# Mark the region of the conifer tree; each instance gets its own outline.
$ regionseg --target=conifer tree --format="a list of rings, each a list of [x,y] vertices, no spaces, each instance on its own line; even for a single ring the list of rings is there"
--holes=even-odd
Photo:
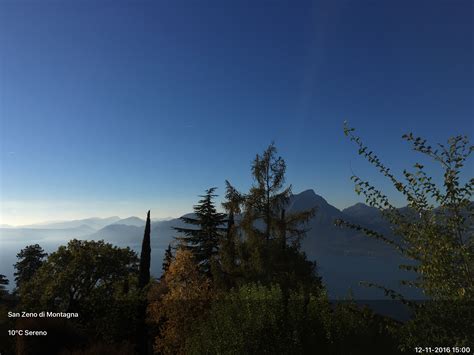
[[[148,211],[141,251],[139,269],[138,287],[141,291],[149,284],[150,280],[151,248],[151,243],[150,238],[151,228],[150,211]],[[137,312],[138,318],[136,330],[137,344],[137,352],[140,354],[147,354],[150,346],[148,339],[148,333],[145,321],[147,304],[146,300],[142,300],[138,306]]]
[[[176,231],[184,235],[176,237],[181,247],[192,252],[195,259],[204,273],[209,274],[211,269],[211,264],[216,255],[218,254],[219,242],[222,235],[226,230],[223,226],[226,220],[225,214],[217,212],[213,199],[217,196],[213,192],[217,189],[214,187],[207,190],[205,194],[200,196],[202,198],[194,208],[195,217],[181,217],[182,221],[198,228],[193,228],[173,227]]]
[[[243,196],[226,180],[226,201],[222,205],[226,211],[228,216],[227,221],[227,227],[225,232],[222,237],[220,245],[219,256],[221,278],[227,287],[230,288],[235,285],[235,279],[237,276],[238,250],[239,242],[237,233],[238,227],[235,221],[235,216],[241,213],[240,205],[243,203]]]
[[[151,230],[150,211],[148,211],[142,246],[140,258],[139,273],[139,288],[143,289],[150,281],[150,273],[151,251],[150,236]]]
[[[291,194],[291,185],[284,187],[285,180],[286,164],[282,157],[277,156],[277,150],[273,142],[261,155],[257,154],[252,165],[252,172],[254,183],[248,194],[241,194],[228,182],[228,200],[224,206],[227,210],[234,209],[237,204],[242,210],[242,215],[239,227],[242,231],[245,238],[240,247],[240,253],[242,273],[253,281],[264,282],[271,282],[296,283],[304,279],[311,284],[315,279],[315,265],[307,260],[304,254],[299,251],[300,241],[305,234],[304,224],[314,216],[315,208],[295,213],[285,213]]]
[[[14,275],[15,277],[16,287],[20,288],[22,284],[30,280],[38,269],[41,267],[47,254],[40,245],[36,244],[27,246],[23,249],[17,254],[18,262],[14,264],[15,271]]]

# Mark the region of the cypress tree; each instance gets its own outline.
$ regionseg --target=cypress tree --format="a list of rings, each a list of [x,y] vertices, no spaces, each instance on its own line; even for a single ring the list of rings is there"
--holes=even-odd
[[[150,236],[151,230],[150,211],[148,211],[141,251],[140,260],[138,285],[139,289],[143,290],[150,280],[150,271],[151,253]],[[138,354],[148,354],[150,346],[148,339],[148,334],[147,327],[145,322],[147,303],[146,299],[143,299],[140,303],[137,310],[138,314],[136,333],[136,349]]]
[[[142,246],[140,258],[139,273],[139,282],[138,284],[140,289],[142,289],[149,283],[150,279],[150,269],[151,253],[150,236],[151,228],[150,215],[150,211],[148,211]]]

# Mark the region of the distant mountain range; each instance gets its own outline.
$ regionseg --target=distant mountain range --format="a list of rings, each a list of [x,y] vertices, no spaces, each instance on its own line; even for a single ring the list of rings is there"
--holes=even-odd
[[[114,225],[123,225],[140,227],[144,227],[145,225],[145,220],[143,220],[137,217],[133,216],[127,218],[118,220],[111,224]]]
[[[302,243],[302,250],[307,254],[309,259],[317,261],[319,271],[332,297],[342,298],[346,296],[350,287],[358,299],[384,299],[383,293],[377,290],[364,288],[357,284],[362,280],[373,281],[402,292],[409,297],[421,297],[414,289],[403,289],[399,284],[399,280],[406,278],[407,272],[398,270],[398,265],[406,260],[400,258],[389,246],[348,229],[334,226],[334,220],[340,218],[362,225],[381,232],[390,232],[390,226],[382,218],[378,210],[361,203],[356,204],[341,211],[327,202],[324,198],[318,195],[311,189],[291,196],[286,213],[296,212],[315,207],[316,213],[307,226],[308,232]],[[73,238],[93,240],[103,240],[121,246],[129,246],[138,253],[143,236],[145,220],[134,216],[122,219],[118,217],[100,218],[92,218],[70,221],[52,222],[12,228],[0,228],[0,260],[0,272],[12,278],[13,272],[12,267],[17,252],[26,245],[40,243],[48,253],[56,250],[58,246]],[[152,257],[152,274],[159,276],[161,272],[161,264],[165,249],[177,234],[173,227],[182,227],[186,225],[178,218],[159,220],[152,220],[151,231]]]
[[[96,217],[84,219],[68,221],[62,221],[46,222],[28,225],[22,226],[18,228],[39,229],[63,229],[76,228],[84,225],[89,227],[93,229],[99,229],[120,220],[120,218],[116,216],[105,218],[98,218]]]
[[[381,243],[360,235],[351,230],[341,228],[334,226],[334,220],[340,218],[372,228],[384,231],[389,230],[389,226],[382,218],[378,209],[359,203],[342,211],[331,205],[322,197],[318,195],[312,190],[307,190],[298,194],[292,195],[287,209],[288,213],[296,212],[315,207],[316,211],[315,217],[309,222],[307,235],[302,244],[303,250],[311,257],[316,257],[324,253],[337,253],[378,254],[387,252],[387,248]],[[124,244],[133,245],[140,244],[143,236],[144,220],[134,216],[122,219],[115,216],[106,218],[92,218],[69,221],[43,223],[13,228],[0,228],[0,239],[9,239],[40,240],[48,237],[69,239],[74,238],[97,240],[102,239],[115,244]],[[186,225],[179,219],[153,220],[152,225],[152,246],[158,248],[164,248],[171,243],[176,235],[172,227],[182,227]]]

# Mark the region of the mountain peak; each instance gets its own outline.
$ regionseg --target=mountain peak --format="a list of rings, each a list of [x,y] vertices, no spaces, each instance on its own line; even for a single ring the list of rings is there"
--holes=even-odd
[[[308,189],[296,194],[291,196],[288,210],[293,212],[307,210],[312,208],[316,208],[320,217],[322,215],[339,216],[340,212],[338,209],[331,205],[321,196],[315,193],[314,189]]]
[[[308,189],[306,190],[305,190],[295,195],[297,195],[303,197],[313,197],[317,196],[317,195],[313,189]]]

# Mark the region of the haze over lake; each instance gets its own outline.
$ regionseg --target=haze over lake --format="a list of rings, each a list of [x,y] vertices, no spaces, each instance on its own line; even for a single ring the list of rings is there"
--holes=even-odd
[[[312,190],[306,190],[293,196],[289,204],[289,211],[296,211],[313,207],[317,207],[317,213],[309,224],[310,229],[302,245],[309,258],[317,262],[319,271],[327,288],[330,297],[336,299],[345,299],[351,291],[356,299],[386,299],[382,291],[358,285],[360,281],[368,281],[381,284],[387,287],[402,291],[409,299],[422,297],[421,293],[413,288],[401,287],[398,281],[411,277],[410,273],[398,269],[399,264],[407,261],[389,249],[382,243],[334,226],[334,219],[343,216],[348,219],[354,218],[360,222],[372,225],[387,231],[387,226],[374,209],[362,204],[358,204],[342,211],[330,205],[327,201]],[[13,265],[16,261],[16,253],[26,245],[38,243],[49,253],[56,250],[60,245],[64,245],[72,238],[95,240],[102,239],[121,247],[130,246],[139,256],[145,221],[137,217],[120,218],[112,217],[104,219],[94,218],[35,225],[27,228],[0,228],[0,269],[9,279],[13,281]],[[185,225],[178,219],[168,219],[163,221],[152,222],[152,244],[151,273],[156,277],[160,277],[164,252],[168,244],[173,242],[177,233],[171,228]]]

